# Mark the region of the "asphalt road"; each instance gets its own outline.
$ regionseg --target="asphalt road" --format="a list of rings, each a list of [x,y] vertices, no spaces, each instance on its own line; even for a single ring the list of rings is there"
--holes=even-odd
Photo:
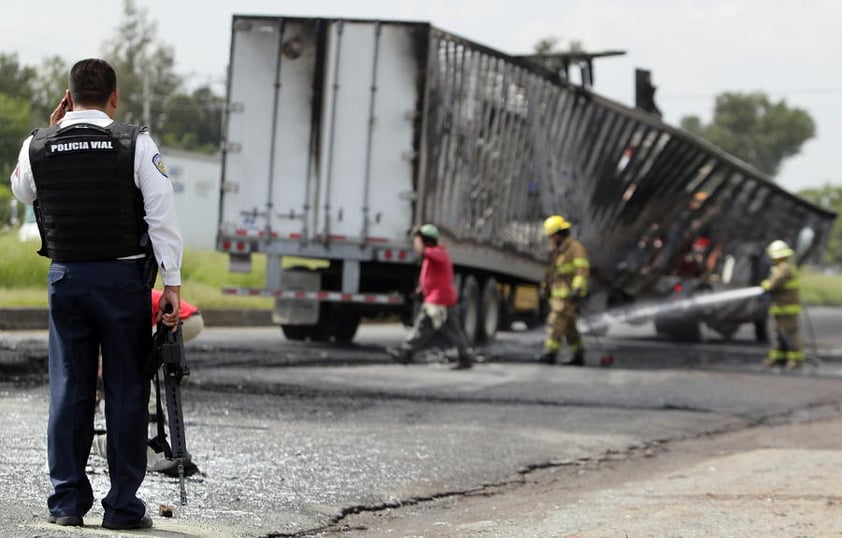
[[[143,535],[229,537],[341,535],[349,514],[490,494],[542,471],[630,456],[668,443],[705,438],[762,424],[784,424],[795,416],[839,407],[842,396],[842,341],[835,328],[840,310],[811,309],[819,357],[797,374],[775,373],[758,365],[766,350],[740,332],[732,342],[722,342],[707,334],[703,344],[677,345],[654,338],[650,327],[617,327],[600,340],[589,338],[589,368],[551,367],[530,361],[544,336],[540,330],[506,333],[484,351],[487,360],[470,371],[453,371],[434,353],[407,367],[392,363],[382,349],[401,340],[405,329],[394,325],[363,325],[354,346],[338,347],[286,342],[277,328],[210,328],[187,346],[192,372],[184,393],[188,448],[203,473],[187,479],[188,505],[179,506],[176,480],[150,473],[140,492],[155,516],[155,528]],[[2,536],[114,536],[99,526],[102,512],[97,504],[87,516],[84,530],[66,530],[46,523],[45,498],[49,490],[44,443],[48,393],[45,385],[46,337],[43,331],[0,333],[0,406],[6,427],[0,443],[0,499],[4,506],[0,529]],[[108,488],[105,461],[92,455],[89,469],[97,496],[104,496]],[[160,503],[176,508],[173,519],[156,516]],[[614,355],[613,368],[597,366],[602,354]]]

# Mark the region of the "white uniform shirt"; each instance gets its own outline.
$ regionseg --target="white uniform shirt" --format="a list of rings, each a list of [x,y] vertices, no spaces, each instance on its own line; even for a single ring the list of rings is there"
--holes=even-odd
[[[134,182],[142,193],[148,231],[164,285],[171,286],[181,286],[180,270],[183,250],[183,243],[177,223],[172,185],[164,173],[160,155],[157,146],[148,133],[142,133],[137,137],[134,166]],[[18,199],[26,204],[32,204],[37,198],[37,192],[29,158],[29,150],[32,136],[24,141],[19,155],[18,164],[11,176],[11,187],[14,194]],[[110,125],[113,121],[105,112],[94,110],[68,111],[60,123],[62,127],[78,123],[87,123],[103,127]]]

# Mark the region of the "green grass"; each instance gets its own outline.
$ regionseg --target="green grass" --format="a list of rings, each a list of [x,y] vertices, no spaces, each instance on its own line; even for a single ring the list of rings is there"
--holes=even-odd
[[[274,301],[269,298],[242,297],[222,295],[221,288],[225,286],[263,288],[265,284],[265,255],[257,254],[252,256],[253,272],[248,274],[228,273],[228,255],[213,251],[196,251],[187,249],[184,254],[182,272],[182,298],[203,308],[221,308],[270,309]],[[47,307],[46,282],[49,260],[36,254],[40,242],[21,243],[14,232],[2,232],[0,238],[0,307]],[[159,278],[157,286],[162,286]]]
[[[802,300],[805,304],[834,306],[842,305],[842,275],[837,274],[831,275],[804,270],[800,273],[801,289],[801,296]]]
[[[182,295],[184,299],[203,308],[219,308],[270,309],[274,300],[267,298],[229,296],[221,294],[221,288],[225,286],[252,288],[263,288],[265,284],[265,255],[259,254],[252,255],[253,272],[246,274],[228,272],[228,255],[213,251],[198,251],[187,249],[184,254],[182,273]],[[0,307],[43,307],[47,305],[46,282],[49,260],[36,254],[39,242],[20,243],[13,232],[0,232]],[[805,304],[826,305],[842,305],[842,275],[828,275],[804,269],[801,274],[802,298]]]

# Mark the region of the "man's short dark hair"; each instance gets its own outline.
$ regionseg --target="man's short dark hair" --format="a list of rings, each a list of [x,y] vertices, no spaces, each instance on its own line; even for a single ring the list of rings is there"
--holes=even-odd
[[[101,59],[86,59],[78,62],[71,68],[69,79],[69,88],[73,102],[83,106],[101,106],[106,104],[111,95],[116,89],[116,73],[109,63]]]

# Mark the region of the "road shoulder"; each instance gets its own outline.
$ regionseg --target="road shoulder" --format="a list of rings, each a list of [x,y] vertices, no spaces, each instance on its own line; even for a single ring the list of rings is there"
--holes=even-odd
[[[524,475],[521,483],[466,496],[449,497],[402,507],[348,516],[342,522],[342,536],[421,535],[426,537],[463,536],[609,537],[624,536],[830,536],[842,529],[842,489],[837,478],[842,464],[842,412],[824,408],[802,413],[787,424],[758,426],[730,433],[655,445],[594,460],[533,471]]]

